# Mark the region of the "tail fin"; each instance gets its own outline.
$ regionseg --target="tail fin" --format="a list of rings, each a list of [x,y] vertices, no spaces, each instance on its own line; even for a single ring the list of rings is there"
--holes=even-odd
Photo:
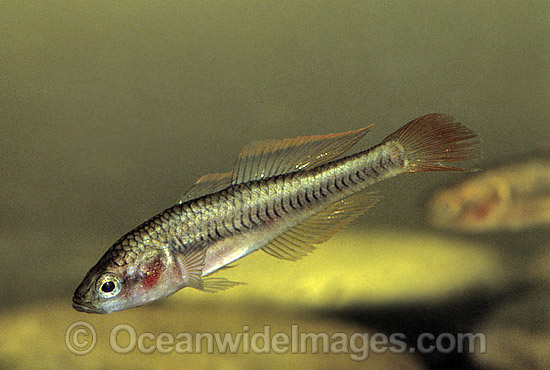
[[[403,147],[409,160],[410,172],[441,171],[470,171],[460,167],[446,166],[444,162],[459,162],[479,158],[481,153],[479,140],[471,140],[476,138],[477,134],[448,115],[435,113],[420,117],[410,122],[387,137],[383,142],[396,141]]]

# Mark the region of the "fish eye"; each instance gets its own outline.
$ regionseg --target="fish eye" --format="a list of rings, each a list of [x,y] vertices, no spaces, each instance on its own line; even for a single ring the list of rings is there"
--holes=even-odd
[[[120,279],[112,273],[108,273],[103,275],[97,280],[96,285],[96,289],[99,295],[104,298],[110,298],[116,296],[120,292],[121,288]]]
[[[106,292],[104,293],[109,293],[113,291],[115,287],[115,284],[111,281],[106,281],[101,287],[101,291]]]

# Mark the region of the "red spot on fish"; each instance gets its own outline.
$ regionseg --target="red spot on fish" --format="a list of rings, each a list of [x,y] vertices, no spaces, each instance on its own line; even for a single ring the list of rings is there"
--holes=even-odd
[[[143,283],[147,288],[151,288],[155,286],[157,283],[160,277],[160,275],[163,269],[163,265],[162,261],[159,260],[161,259],[156,259],[156,260],[149,264],[145,273],[145,277]]]
[[[480,203],[474,208],[470,210],[464,214],[464,218],[466,222],[475,222],[484,221],[491,216],[495,212],[498,205],[498,199],[491,197],[492,198],[485,199],[484,202]]]
[[[497,199],[491,198],[484,203],[480,205],[478,209],[476,211],[475,218],[479,220],[484,219],[491,214],[496,207],[497,203]]]

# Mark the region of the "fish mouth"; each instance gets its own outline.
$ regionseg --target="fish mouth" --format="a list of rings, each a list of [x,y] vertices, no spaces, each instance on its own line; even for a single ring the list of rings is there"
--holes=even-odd
[[[73,299],[73,303],[72,305],[74,309],[80,312],[91,313],[103,313],[103,311],[99,310],[88,305],[84,303],[77,301],[74,297]]]

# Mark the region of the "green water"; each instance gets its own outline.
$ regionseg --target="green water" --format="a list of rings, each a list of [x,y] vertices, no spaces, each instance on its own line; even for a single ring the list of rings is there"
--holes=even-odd
[[[70,1],[36,2],[5,1],[0,3],[0,209],[1,215],[0,310],[25,311],[27,305],[37,305],[47,312],[51,301],[70,303],[73,291],[87,271],[116,239],[128,230],[176,202],[179,196],[204,173],[229,171],[241,147],[254,140],[347,131],[373,123],[377,124],[357,148],[368,148],[414,117],[433,112],[450,113],[478,133],[483,142],[484,157],[477,166],[526,152],[550,143],[550,8],[548,1],[384,2],[365,1],[319,2],[282,1],[242,1],[98,2]],[[424,224],[421,203],[435,186],[461,178],[461,174],[435,173],[399,177],[376,186],[384,200],[352,225],[351,230],[399,229],[447,237]],[[529,257],[547,244],[547,228],[520,233],[458,238],[486,243],[497,250],[513,275]],[[464,302],[464,295],[489,308],[502,287],[450,296],[450,302]],[[347,320],[355,315],[370,317],[369,326],[376,326],[378,315],[361,312],[343,315]],[[276,273],[291,274],[297,264],[286,264]],[[443,310],[451,321],[464,313]],[[384,324],[380,318],[382,330],[395,329]],[[408,316],[406,307],[398,313]]]

